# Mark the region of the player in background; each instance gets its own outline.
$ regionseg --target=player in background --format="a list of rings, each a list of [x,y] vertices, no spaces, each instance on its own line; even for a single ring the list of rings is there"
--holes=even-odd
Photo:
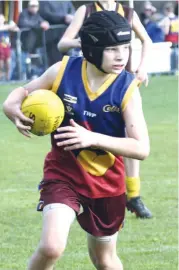
[[[11,48],[10,35],[10,31],[18,31],[19,29],[16,24],[12,21],[9,24],[5,23],[5,18],[3,14],[0,14],[0,80],[4,79],[4,70],[5,72],[5,78],[7,81],[10,80],[11,59]]]
[[[106,10],[114,10],[126,18],[132,27],[132,28],[141,41],[142,43],[142,52],[140,64],[136,72],[136,76],[141,82],[145,82],[146,86],[148,85],[147,64],[147,56],[149,52],[151,45],[151,41],[140,20],[138,16],[134,10],[126,6],[122,6],[121,4],[114,0],[107,0],[105,1],[98,1],[79,7],[75,14],[74,18],[72,22],[69,26],[60,40],[58,44],[58,47],[61,52],[67,52],[69,49],[74,48],[78,49],[81,48],[81,41],[78,34],[85,19],[90,16],[93,12],[97,11]],[[127,192],[128,202],[127,207],[131,212],[135,212],[138,217],[143,218],[151,218],[152,216],[150,211],[143,203],[140,196],[140,164],[138,160],[130,159],[125,159],[126,179]],[[131,60],[130,57],[127,66],[127,70],[131,72]]]
[[[21,133],[28,137],[32,121],[23,115],[20,109],[22,102],[27,94],[39,89],[49,89],[58,95],[63,101],[66,111],[65,118],[61,125],[51,137],[52,143],[51,151],[46,156],[44,167],[44,176],[39,186],[40,192],[39,211],[43,211],[43,226],[41,240],[29,263],[28,270],[52,270],[55,263],[62,254],[66,246],[70,227],[76,216],[80,225],[87,233],[89,255],[96,269],[103,270],[122,270],[123,266],[116,252],[116,245],[118,230],[122,227],[123,223],[126,204],[125,189],[125,175],[123,157],[144,160],[149,154],[149,140],[147,128],[143,113],[140,93],[138,87],[139,82],[134,75],[126,71],[125,67],[128,61],[131,36],[131,28],[126,19],[113,11],[100,11],[92,14],[85,22],[80,32],[82,50],[84,57],[70,58],[66,56],[59,62],[48,69],[43,75],[24,86],[16,89],[9,95],[3,106],[5,114],[16,126]],[[125,139],[125,126],[129,137]]]
[[[175,15],[174,10],[174,3],[168,2],[164,4],[164,12],[165,16],[163,20],[162,20],[160,24],[165,34],[165,41],[170,42],[172,43],[171,60],[171,69],[172,73],[177,74],[178,68],[178,53],[179,33],[179,17]]]

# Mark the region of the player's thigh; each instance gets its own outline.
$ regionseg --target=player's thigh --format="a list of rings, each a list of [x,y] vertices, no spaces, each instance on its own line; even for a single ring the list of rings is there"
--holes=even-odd
[[[54,256],[54,253],[59,253],[60,256],[60,254],[65,248],[67,240],[70,227],[75,218],[75,211],[67,205],[59,203],[52,203],[54,204],[49,204],[44,207],[43,212],[43,225],[41,238],[39,247],[46,253],[47,253],[51,252]]]
[[[4,60],[0,59],[0,66],[1,72],[4,67]]]
[[[107,265],[114,260],[116,260],[117,253],[116,252],[116,247],[118,232],[111,236],[95,237],[89,234],[87,234],[88,249],[90,257],[94,265]]]
[[[10,56],[9,58],[5,59],[5,66],[7,69],[10,68],[11,62]]]

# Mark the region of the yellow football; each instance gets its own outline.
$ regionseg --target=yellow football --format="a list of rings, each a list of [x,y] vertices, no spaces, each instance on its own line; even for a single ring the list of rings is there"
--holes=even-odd
[[[65,110],[64,111],[64,106],[60,98],[54,93],[48,90],[41,89],[35,91],[28,95],[26,99],[23,102],[21,108],[23,114],[34,121],[34,123],[31,128],[31,132],[37,136],[41,136],[49,134],[56,130],[62,122],[64,118]]]

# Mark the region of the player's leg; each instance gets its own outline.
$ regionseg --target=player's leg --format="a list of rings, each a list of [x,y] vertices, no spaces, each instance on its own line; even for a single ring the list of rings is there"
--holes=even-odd
[[[151,218],[152,214],[148,208],[144,205],[140,197],[140,186],[141,188],[140,179],[140,161],[138,160],[128,158],[124,158],[125,167],[126,175],[127,198],[128,202],[127,203],[127,207],[131,212],[135,212],[138,217],[145,218]],[[131,72],[131,73],[135,72],[132,69],[132,58],[131,60],[132,52],[132,48],[130,47],[129,59],[126,67],[127,71]],[[126,135],[127,137],[127,132]]]
[[[52,180],[42,180],[39,186],[40,196],[39,203],[37,207],[38,212],[43,210],[43,227],[41,239],[38,247],[36,251],[31,258],[29,263],[28,270],[52,270],[54,265],[57,260],[62,254],[65,248],[67,240],[70,227],[76,215],[75,212],[78,212],[79,210],[78,198],[76,193],[67,182],[60,181],[51,179]]]
[[[139,175],[140,169],[140,164],[138,160],[136,160],[128,158],[124,158],[125,167],[126,177],[127,196],[128,201],[129,200],[135,197],[138,197],[140,193],[140,179]],[[126,68],[126,70],[132,73],[134,73],[134,71],[132,69],[132,57],[131,59],[132,53],[132,48],[130,45],[129,55],[129,59]],[[126,137],[128,136],[126,131]]]
[[[4,48],[0,42],[0,80],[5,79],[3,78],[4,74]]]
[[[123,268],[122,264],[118,256],[117,257],[116,247],[117,237],[117,233],[115,233],[115,234],[111,236],[99,237],[95,237],[89,234],[88,235],[88,248],[90,257],[96,269],[101,270],[122,270]]]
[[[140,195],[140,179],[139,174],[140,168],[140,164],[139,160],[132,159],[128,158],[124,158],[125,167],[126,177],[127,195],[127,199],[129,200]]]
[[[0,80],[4,79],[4,60],[0,59]]]
[[[126,194],[121,194],[121,195],[113,197],[102,198],[96,199],[85,198],[84,196],[81,196],[81,203],[83,207],[83,212],[76,217],[81,226],[88,234],[88,248],[91,259],[96,269],[113,270],[123,270],[122,265],[117,255],[116,250],[116,244],[118,231],[123,225],[124,218],[125,214],[126,202]]]
[[[53,204],[50,204],[44,207],[43,212],[43,226],[41,238],[39,245],[37,249],[31,258],[28,266],[28,270],[52,270],[54,265],[58,258],[60,258],[66,246],[69,230],[72,223],[75,217],[75,211],[71,208],[64,204],[57,203]]]
[[[5,59],[5,70],[6,80],[10,80],[10,74],[11,60],[12,59],[9,58]]]
[[[143,203],[140,197],[140,178],[139,174],[140,170],[140,161],[138,160],[127,158],[124,159],[125,164],[126,176],[127,198],[128,202],[127,203],[127,207],[131,212],[135,212],[138,217],[145,218],[151,218],[152,216],[151,212],[150,211]]]

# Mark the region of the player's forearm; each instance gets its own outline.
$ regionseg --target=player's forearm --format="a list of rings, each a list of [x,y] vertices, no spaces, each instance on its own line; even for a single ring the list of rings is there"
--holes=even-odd
[[[142,44],[141,60],[139,66],[139,68],[146,67],[147,65],[148,60],[152,45],[152,41],[149,39],[145,40]]]
[[[12,108],[13,106],[17,106],[21,107],[20,106],[27,95],[27,94],[26,90],[22,87],[18,87],[20,88],[17,88],[11,92],[3,104],[3,110],[7,117],[10,118],[9,116],[9,112]]]
[[[9,30],[13,27],[9,25],[0,25],[0,31],[4,31]]]
[[[57,46],[60,52],[64,52],[63,53],[68,51],[69,50],[73,48],[80,48],[81,46],[79,40],[80,39],[65,39],[67,38],[60,40]]]
[[[27,95],[27,90],[24,89],[26,88],[21,87],[17,87],[19,88],[14,89],[9,95],[5,101],[4,104],[4,106],[8,104],[12,104],[16,103],[17,104],[21,104],[24,99]]]
[[[95,147],[108,151],[114,154],[115,155],[119,155],[130,158],[142,160],[146,158],[149,154],[150,150],[150,148],[149,144],[145,144],[142,142],[132,138],[119,138],[107,136],[106,135],[96,134],[96,143]]]

